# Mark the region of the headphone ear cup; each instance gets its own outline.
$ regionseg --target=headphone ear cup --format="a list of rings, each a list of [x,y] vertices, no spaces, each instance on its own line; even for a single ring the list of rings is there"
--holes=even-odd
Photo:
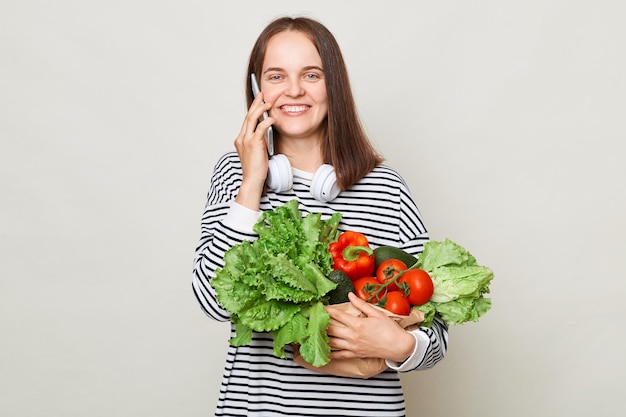
[[[322,202],[327,202],[336,198],[340,191],[340,189],[337,183],[336,174],[334,168],[330,165],[324,164],[317,170],[313,177],[310,191],[314,198]]]
[[[288,159],[284,154],[275,154],[268,160],[268,172],[266,182],[269,189],[276,192],[282,192],[291,189],[293,184],[293,175],[292,168]]]

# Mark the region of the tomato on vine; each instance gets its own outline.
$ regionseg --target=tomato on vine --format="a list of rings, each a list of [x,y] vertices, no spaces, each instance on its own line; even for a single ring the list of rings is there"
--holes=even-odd
[[[406,290],[408,300],[412,306],[419,306],[429,301],[434,291],[434,285],[430,276],[426,271],[419,269],[409,269],[402,274],[398,279],[398,283],[403,291]]]
[[[390,258],[380,263],[376,270],[376,278],[379,283],[384,284],[389,283],[387,287],[387,291],[398,291],[399,289],[395,282],[394,278],[398,273],[407,269],[407,265],[399,259]]]
[[[379,304],[387,310],[395,314],[405,316],[410,314],[411,304],[401,291],[392,291],[387,293],[383,299]]]
[[[353,281],[353,283],[355,290],[355,294],[360,298],[374,304],[379,302],[379,297],[377,293],[380,286],[379,282],[373,277],[363,277]]]

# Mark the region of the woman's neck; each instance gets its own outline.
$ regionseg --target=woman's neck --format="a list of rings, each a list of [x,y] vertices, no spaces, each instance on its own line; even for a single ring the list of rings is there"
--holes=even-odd
[[[289,160],[292,167],[307,172],[314,172],[323,164],[323,160],[319,140],[291,140],[282,141],[277,148],[279,153],[284,154]]]

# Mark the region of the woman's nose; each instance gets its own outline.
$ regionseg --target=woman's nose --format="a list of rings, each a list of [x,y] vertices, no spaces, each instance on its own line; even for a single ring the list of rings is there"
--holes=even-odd
[[[292,97],[296,97],[300,96],[304,94],[304,89],[302,83],[300,79],[293,79],[293,78],[289,80],[289,84],[288,84],[286,93],[287,95]]]

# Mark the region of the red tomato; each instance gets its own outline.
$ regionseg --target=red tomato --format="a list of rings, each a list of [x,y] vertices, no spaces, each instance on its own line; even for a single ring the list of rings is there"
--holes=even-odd
[[[384,308],[393,313],[399,315],[403,315],[405,316],[410,314],[411,305],[407,298],[403,294],[401,291],[393,291],[386,294],[384,301],[385,303]]]
[[[388,259],[381,262],[376,270],[376,278],[380,284],[384,284],[392,280],[399,272],[408,269],[405,263],[397,259]],[[387,291],[398,291],[399,288],[394,281],[387,286]]]
[[[419,269],[412,269],[407,271],[398,279],[398,283],[403,287],[405,282],[409,292],[408,292],[407,298],[412,306],[418,306],[424,304],[429,301],[434,291],[434,286],[431,278],[426,271]]]
[[[375,277],[363,277],[354,281],[353,284],[355,288],[355,293],[358,297],[371,303],[377,303],[379,300],[378,296],[375,295],[377,290],[380,286],[380,282],[379,284]],[[370,299],[373,295],[375,296],[371,299]]]

